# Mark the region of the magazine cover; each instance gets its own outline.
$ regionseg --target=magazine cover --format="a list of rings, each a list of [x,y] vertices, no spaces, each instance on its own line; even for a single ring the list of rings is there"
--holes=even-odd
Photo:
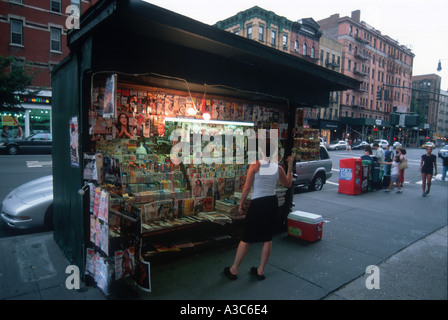
[[[216,178],[215,181],[215,192],[218,191],[219,195],[220,198],[224,196],[225,194],[225,189],[226,179],[224,178]]]
[[[83,156],[84,160],[83,179],[86,180],[95,180],[95,182],[98,178],[96,162],[96,157],[93,153],[93,155],[85,154],[85,152]]]
[[[192,216],[194,213],[194,199],[184,199],[183,202],[183,216]]]
[[[253,122],[253,106],[248,104],[244,104],[243,106],[244,118],[245,121]]]
[[[130,248],[123,250],[116,251],[114,255],[115,263],[115,279],[118,280],[129,276],[134,274],[135,255],[135,251],[134,247],[130,247]]]
[[[157,220],[166,220],[173,219],[174,215],[174,200],[170,199],[172,200],[166,200],[156,201],[156,212]]]
[[[103,118],[115,118],[116,114],[116,93],[117,75],[115,74],[113,75],[107,79],[106,84],[104,96],[103,107]]]
[[[103,161],[104,183],[108,183],[116,186],[120,186],[120,188],[122,184],[120,168],[119,164],[119,160],[111,157],[105,157],[104,156]]]
[[[204,197],[202,203],[203,207],[203,211],[206,212],[212,212],[213,210],[213,197]]]
[[[234,118],[234,103],[226,102],[225,104],[225,108],[224,119],[227,120],[234,120],[237,118]]]
[[[194,197],[200,197],[204,196],[205,192],[205,188],[203,180],[199,179],[191,179],[191,181],[192,193]]]
[[[156,114],[164,116],[165,114],[165,94],[161,93],[158,93],[157,96],[156,106],[157,110]]]
[[[157,218],[156,206],[155,202],[150,202],[152,203],[145,204],[144,207],[144,221],[145,223],[149,223],[158,219]]]
[[[174,96],[172,95],[166,95],[165,98],[165,115],[168,117],[175,117],[176,115],[174,112]]]
[[[235,189],[235,178],[226,178],[225,181],[225,193],[226,195],[230,195],[234,193]]]
[[[151,292],[151,286],[150,267],[150,263],[145,261],[141,259],[138,259],[138,267],[137,265],[138,270],[136,272],[137,276],[136,278],[138,286],[143,290],[147,292]]]

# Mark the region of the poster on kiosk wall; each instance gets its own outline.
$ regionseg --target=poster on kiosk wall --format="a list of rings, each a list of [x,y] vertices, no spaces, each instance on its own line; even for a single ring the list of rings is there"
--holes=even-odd
[[[69,126],[70,140],[70,150],[71,166],[74,167],[79,167],[79,162],[78,133],[78,118],[73,116],[70,120]]]
[[[106,119],[112,119],[116,117],[116,92],[117,80],[117,76],[118,75],[114,74],[107,79],[105,89],[103,104],[103,118]]]

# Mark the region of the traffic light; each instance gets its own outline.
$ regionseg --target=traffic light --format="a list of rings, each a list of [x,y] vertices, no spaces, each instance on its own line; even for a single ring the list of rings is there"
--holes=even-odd
[[[399,124],[400,119],[400,115],[397,113],[391,113],[390,116],[390,125],[394,125],[394,126]]]
[[[377,98],[376,96],[377,101],[383,100],[382,99],[382,95],[383,91],[382,88],[379,88],[377,92]]]

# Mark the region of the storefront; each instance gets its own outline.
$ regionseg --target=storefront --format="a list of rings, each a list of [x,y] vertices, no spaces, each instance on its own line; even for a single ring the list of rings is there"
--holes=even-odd
[[[332,142],[340,139],[344,136],[345,128],[345,124],[340,121],[336,120],[320,119],[309,119],[308,122],[311,128],[318,129],[319,131],[319,136],[324,139],[328,146]]]
[[[2,130],[6,125],[9,129],[9,138],[15,139],[16,138],[23,138],[35,133],[42,132],[51,132],[51,91],[41,91],[35,96],[29,96],[17,95],[17,98],[20,102],[20,106],[10,111],[5,111],[1,113],[1,122]]]
[[[394,131],[392,127],[389,123],[389,121],[385,121],[380,119],[360,118],[342,118],[341,120],[344,124],[346,133],[345,133],[344,137],[347,136],[353,141],[366,141],[370,143],[377,139],[384,139],[390,142],[393,140],[394,135]]]
[[[68,45],[72,53],[52,72],[54,149],[58,151],[53,153],[55,239],[69,260],[88,273],[106,293],[110,282],[133,275],[141,287],[148,290],[149,265],[207,248],[212,248],[238,239],[241,217],[235,215],[234,210],[248,167],[247,144],[242,143],[243,151],[239,154],[238,141],[245,141],[247,132],[263,129],[278,129],[279,156],[290,154],[293,147],[297,108],[304,106],[327,105],[328,92],[357,87],[357,81],[287,54],[141,1],[105,0],[89,9],[81,19],[80,29],[68,32]],[[172,150],[183,138],[191,148],[190,161],[175,163]],[[215,162],[207,163],[205,156],[208,142],[223,142]],[[279,215],[289,204],[285,190],[278,187]],[[169,139],[178,132],[177,140]],[[230,134],[233,145],[226,140]],[[203,138],[194,140],[201,133]]]

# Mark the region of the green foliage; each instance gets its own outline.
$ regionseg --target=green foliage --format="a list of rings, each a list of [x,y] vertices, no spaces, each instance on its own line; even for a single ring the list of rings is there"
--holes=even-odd
[[[27,87],[31,86],[34,74],[28,65],[21,65],[14,57],[6,57],[0,56],[0,110],[5,111],[20,107],[20,102],[16,96],[19,92],[28,95],[35,95],[37,91],[30,92]]]

